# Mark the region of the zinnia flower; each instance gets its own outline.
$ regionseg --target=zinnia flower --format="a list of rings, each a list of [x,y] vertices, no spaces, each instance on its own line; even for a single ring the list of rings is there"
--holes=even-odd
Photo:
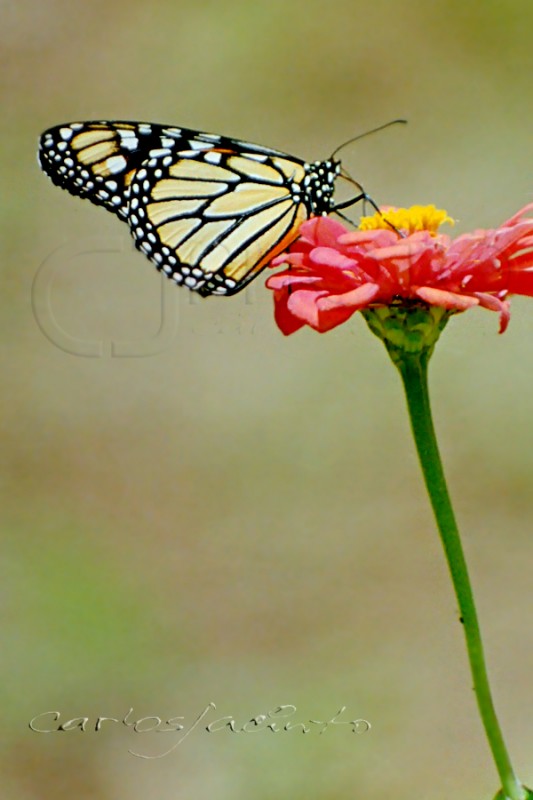
[[[350,231],[342,224],[328,217],[313,217],[302,224],[299,238],[287,252],[275,258],[271,266],[288,264],[290,268],[269,278],[266,284],[274,293],[276,322],[283,333],[289,335],[305,325],[323,333],[345,321],[357,311],[401,304],[429,308],[436,305],[448,315],[478,306],[500,313],[500,333],[506,329],[509,319],[508,294],[533,295],[533,231],[532,202],[496,229],[478,230],[453,238],[437,232],[440,224],[453,221],[446,213],[431,206],[406,209],[384,208],[381,214],[363,218],[358,230]]]

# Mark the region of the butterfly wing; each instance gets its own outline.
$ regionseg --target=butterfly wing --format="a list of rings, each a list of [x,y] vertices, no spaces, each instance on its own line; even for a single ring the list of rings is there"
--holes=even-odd
[[[279,151],[218,135],[152,123],[102,121],[69,123],[49,129],[41,137],[39,155],[40,166],[56,185],[109,210],[128,223],[137,247],[170,277],[203,295],[236,293],[258,274],[266,264],[296,238],[300,223],[312,214],[329,213],[335,176],[340,168],[337,162],[316,162],[311,165]]]
[[[171,278],[204,296],[211,294],[233,294],[241,290],[275,256],[296,238],[299,225],[308,215],[301,186],[306,175],[303,162],[286,155],[249,145],[227,139],[228,146],[214,145],[196,141],[190,150],[177,152],[171,147],[151,152],[150,157],[135,174],[132,180],[128,221],[137,247]]]

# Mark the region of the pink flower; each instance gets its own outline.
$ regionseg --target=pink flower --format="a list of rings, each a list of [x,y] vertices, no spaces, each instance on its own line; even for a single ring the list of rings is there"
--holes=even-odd
[[[300,236],[287,253],[276,256],[271,265],[289,264],[289,268],[269,278],[265,284],[274,292],[276,322],[283,333],[289,335],[306,324],[320,332],[330,330],[348,319],[358,310],[401,303],[441,307],[451,313],[464,311],[474,306],[481,306],[500,313],[500,333],[506,329],[510,315],[507,295],[514,294],[533,296],[533,217],[527,215],[533,208],[531,203],[494,230],[477,230],[454,239],[436,231],[442,222],[453,222],[446,213],[431,206],[406,209],[383,209],[383,214],[363,219],[359,230],[350,231],[340,223],[328,217],[313,217],[301,225]]]

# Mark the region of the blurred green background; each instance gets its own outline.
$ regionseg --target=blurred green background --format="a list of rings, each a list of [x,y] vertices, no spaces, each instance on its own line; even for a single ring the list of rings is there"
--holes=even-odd
[[[22,0],[1,3],[2,99],[2,408],[3,500],[2,792],[10,800],[255,797],[474,800],[493,797],[498,785],[476,710],[455,602],[414,454],[400,384],[381,346],[359,318],[324,337],[305,330],[285,340],[273,324],[270,294],[260,277],[245,295],[205,301],[165,286],[166,321],[159,339],[161,284],[153,268],[129,243],[127,231],[114,217],[57,189],[38,171],[35,154],[39,132],[66,120],[102,118],[161,121],[245,138],[314,160],[325,157],[343,140],[401,115],[410,121],[345,149],[343,164],[381,204],[436,203],[458,219],[457,232],[496,225],[531,199],[531,38],[533,7],[527,0],[399,3],[385,0],[179,2]],[[533,319],[529,302],[516,299],[509,331],[499,338],[497,316],[481,310],[453,319],[437,348],[431,374],[436,422],[476,589],[497,705],[519,775],[533,784],[531,588],[532,471],[531,422]],[[177,734],[139,733],[113,722],[95,734],[96,717],[183,717],[189,726],[210,701],[239,724],[286,703],[297,706],[296,720],[328,719],[346,705],[345,719],[366,718],[373,729],[360,737],[341,727],[319,734],[194,732],[166,758],[136,759],[127,750],[156,755],[171,747]],[[101,357],[78,357],[43,336],[31,306],[35,275],[47,278],[48,322],[79,341],[103,342]],[[88,730],[38,736],[27,728],[33,715],[59,710],[62,720],[88,716]],[[156,351],[143,357],[112,357],[110,342],[137,342]],[[37,314],[44,301],[38,278]]]

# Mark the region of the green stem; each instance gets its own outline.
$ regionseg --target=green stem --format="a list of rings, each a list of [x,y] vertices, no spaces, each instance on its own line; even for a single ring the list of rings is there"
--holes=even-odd
[[[427,381],[427,368],[430,352],[419,354],[404,353],[401,358],[394,358],[403,380],[412,429],[425,482],[441,537],[459,606],[478,706],[502,786],[504,796],[510,800],[525,800],[529,795],[519,781],[513,770],[494,707],[487,674],[479,625],[465,557],[447,487],[432,420]]]

